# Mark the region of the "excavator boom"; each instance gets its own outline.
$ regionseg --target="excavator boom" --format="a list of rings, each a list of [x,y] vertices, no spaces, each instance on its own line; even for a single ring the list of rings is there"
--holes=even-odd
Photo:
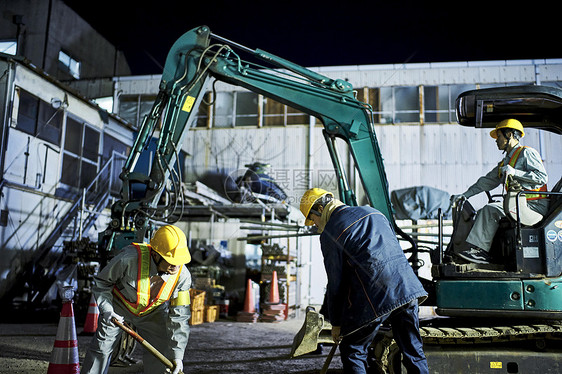
[[[129,157],[126,162],[121,177],[124,185],[122,199],[116,202],[112,209],[112,222],[106,234],[105,248],[118,247],[117,243],[145,237],[151,221],[159,220],[157,205],[167,180],[173,173],[173,163],[182,144],[182,139],[193,121],[209,80],[214,79],[242,87],[292,107],[319,119],[324,125],[323,133],[336,171],[341,200],[350,205],[358,205],[354,191],[349,184],[336,149],[336,139],[342,139],[347,143],[366,194],[371,204],[385,215],[390,221],[394,223],[382,158],[372,122],[372,111],[368,105],[356,99],[351,84],[345,81],[329,78],[259,49],[252,50],[212,34],[207,26],[202,26],[188,32],[178,39],[172,47],[167,57],[158,95],[150,113],[144,120]],[[135,172],[135,167],[140,156],[145,150],[154,131],[159,131],[158,146],[149,176]],[[269,70],[239,58],[242,52],[253,58],[272,66]],[[139,198],[139,188],[142,192]]]

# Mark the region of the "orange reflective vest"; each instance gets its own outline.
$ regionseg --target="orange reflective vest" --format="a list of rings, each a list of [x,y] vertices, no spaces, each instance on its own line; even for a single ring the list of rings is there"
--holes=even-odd
[[[520,154],[525,146],[521,146],[515,150],[508,163],[513,168],[516,163],[517,159],[519,158]],[[525,195],[527,200],[536,200],[548,198],[547,195],[535,193],[535,194],[526,193]],[[535,192],[546,192],[548,186],[544,185],[537,189],[527,190],[524,191]],[[501,176],[502,177],[501,173],[501,169],[504,165],[503,159],[499,165],[498,175],[501,180]],[[508,187],[506,182],[506,191]]]
[[[138,256],[137,287],[137,298],[135,302],[129,301],[115,286],[113,289],[113,295],[132,313],[138,316],[146,315],[163,303],[169,300],[175,288],[181,272],[182,267],[175,275],[170,276],[166,282],[161,287],[155,299],[151,301],[150,298],[150,275],[149,275],[151,259],[149,246],[145,244],[132,243],[137,248]]]

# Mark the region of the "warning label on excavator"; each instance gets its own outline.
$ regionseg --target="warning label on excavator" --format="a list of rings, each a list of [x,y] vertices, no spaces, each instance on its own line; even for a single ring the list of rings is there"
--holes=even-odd
[[[190,112],[192,108],[195,101],[195,98],[191,96],[187,96],[182,107],[182,111],[186,112]]]
[[[523,257],[526,258],[539,258],[539,247],[523,247]]]
[[[490,368],[493,369],[501,369],[502,367],[502,362],[490,362]]]

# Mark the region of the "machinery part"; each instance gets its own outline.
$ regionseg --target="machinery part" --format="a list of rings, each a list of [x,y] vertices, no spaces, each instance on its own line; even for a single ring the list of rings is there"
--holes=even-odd
[[[441,326],[420,326],[420,332],[424,345],[424,350],[431,370],[437,372],[463,372],[469,364],[473,373],[487,372],[491,369],[505,367],[518,368],[512,373],[525,372],[558,373],[560,369],[559,359],[562,345],[562,323],[558,322],[536,325],[514,325],[494,324],[494,321],[480,327],[459,327],[463,324],[454,320],[445,319]],[[373,373],[401,373],[400,351],[388,328],[379,334],[369,349],[369,364]],[[537,368],[537,362],[540,362],[540,369]],[[528,347],[530,342],[532,346]]]
[[[369,105],[356,99],[352,86],[346,81],[327,77],[261,50],[252,50],[211,33],[207,26],[201,26],[186,33],[175,42],[168,54],[162,76],[159,93],[149,114],[143,122],[120,177],[123,181],[122,198],[113,205],[111,214],[112,222],[102,235],[103,248],[108,252],[130,241],[142,242],[155,221],[170,221],[182,215],[177,200],[165,207],[157,206],[170,178],[172,188],[169,195],[181,196],[181,183],[172,183],[181,179],[172,164],[177,160],[183,137],[193,122],[206,90],[207,84],[212,79],[239,86],[292,107],[319,119],[324,124],[324,135],[337,176],[340,199],[348,205],[357,205],[355,193],[345,174],[335,143],[337,138],[346,142],[370,203],[394,223],[383,162],[372,121],[373,112]],[[152,168],[147,175],[133,171],[156,128],[160,128],[157,149],[153,156]],[[234,48],[239,49],[254,59],[260,60],[258,64],[241,59]],[[278,68],[287,70],[292,73],[279,74]],[[270,66],[264,69],[264,61]]]
[[[297,334],[295,335],[290,355],[292,358],[312,352],[318,348],[318,344],[326,343],[330,344],[334,344],[334,341],[331,335],[331,324],[327,321],[325,321],[324,316],[316,311],[313,306],[307,306],[305,318],[303,325]]]
[[[133,330],[117,320],[116,318],[112,318],[112,322],[123,330],[137,341],[167,367],[172,371],[174,370],[175,364],[167,358],[155,348],[151,344],[145,340],[137,333]],[[180,371],[180,374],[184,373]]]

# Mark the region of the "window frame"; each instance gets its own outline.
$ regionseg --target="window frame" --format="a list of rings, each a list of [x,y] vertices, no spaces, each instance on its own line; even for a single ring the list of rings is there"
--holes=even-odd
[[[81,189],[86,187],[93,181],[99,170],[100,166],[100,160],[103,156],[100,152],[103,148],[103,132],[94,126],[90,125],[83,120],[73,115],[67,115],[65,126],[64,142],[61,148],[61,172],[59,180],[62,185],[66,186],[70,189]],[[91,134],[86,137],[86,131],[91,131],[97,133],[97,152],[95,155],[95,162],[92,158],[85,155],[85,149],[84,144],[86,140],[92,141]],[[70,148],[75,145],[77,139],[68,139],[67,137],[70,126],[75,124],[79,126],[80,134],[80,139],[78,152]],[[68,172],[68,163],[65,168],[66,159],[77,163],[77,167],[70,172],[70,176],[66,179],[65,171]],[[86,167],[93,167],[93,176],[90,180],[84,173]],[[78,183],[67,183],[74,180]]]
[[[59,67],[61,64],[64,68],[63,70],[71,76],[76,79],[80,79],[81,75],[81,69],[82,65],[81,61],[75,59],[72,55],[61,49],[59,52],[58,57]]]

